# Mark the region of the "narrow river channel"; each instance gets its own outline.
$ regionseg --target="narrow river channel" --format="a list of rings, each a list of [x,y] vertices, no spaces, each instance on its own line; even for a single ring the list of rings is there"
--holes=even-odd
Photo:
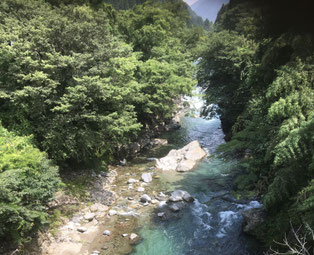
[[[236,166],[236,162],[216,157],[215,153],[217,146],[224,142],[224,135],[221,129],[220,119],[205,120],[197,116],[202,105],[202,101],[198,95],[186,99],[190,103],[192,112],[198,117],[183,117],[182,122],[182,128],[165,135],[169,143],[167,150],[171,148],[180,148],[194,140],[198,140],[201,145],[210,154],[192,171],[187,173],[157,172],[160,176],[160,185],[164,191],[172,191],[178,189],[187,190],[195,199],[194,203],[181,211],[179,217],[166,221],[162,221],[152,216],[150,220],[139,222],[139,233],[142,239],[135,247],[131,255],[181,255],[185,254],[194,255],[213,255],[260,254],[257,243],[250,237],[242,233],[242,219],[241,212],[247,209],[262,206],[256,201],[250,201],[246,203],[238,203],[229,194],[233,186],[234,176],[232,172]],[[146,157],[156,157],[159,152],[149,151]]]

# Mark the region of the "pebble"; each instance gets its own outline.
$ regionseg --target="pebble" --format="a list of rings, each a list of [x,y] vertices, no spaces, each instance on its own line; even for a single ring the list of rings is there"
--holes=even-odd
[[[133,178],[130,178],[127,182],[127,184],[132,184],[138,182],[138,181]]]
[[[144,192],[145,190],[146,189],[142,187],[138,187],[137,191],[140,192]]]
[[[151,173],[143,173],[141,176],[141,180],[146,183],[152,182],[152,177]]]
[[[151,201],[151,198],[146,194],[145,194],[141,196],[140,201],[141,202],[146,203]]]
[[[117,213],[117,211],[115,210],[109,210],[109,215],[112,216],[116,215]]]
[[[105,230],[103,233],[103,235],[110,236],[111,232],[109,230]]]
[[[130,234],[130,239],[133,240],[137,238],[139,236],[137,234],[133,233]]]
[[[163,212],[161,212],[157,214],[158,217],[162,217],[166,214]]]
[[[125,233],[126,234],[122,234],[122,237],[127,237],[129,235]]]

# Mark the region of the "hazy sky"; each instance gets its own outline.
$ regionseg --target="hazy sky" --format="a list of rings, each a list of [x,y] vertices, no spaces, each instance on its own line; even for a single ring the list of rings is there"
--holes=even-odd
[[[214,22],[217,16],[218,12],[222,6],[222,4],[225,4],[229,2],[229,0],[183,0],[190,5],[192,5],[191,8],[200,16],[205,20],[206,18],[210,21]]]
[[[184,0],[186,3],[190,5],[197,1],[198,0]]]

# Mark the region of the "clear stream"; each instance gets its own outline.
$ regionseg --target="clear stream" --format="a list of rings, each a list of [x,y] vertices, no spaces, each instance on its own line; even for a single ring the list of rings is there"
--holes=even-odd
[[[203,148],[208,151],[210,156],[203,160],[194,171],[183,173],[157,172],[161,177],[161,185],[165,191],[172,191],[176,189],[180,189],[188,191],[196,200],[180,212],[178,218],[166,221],[157,220],[155,216],[149,221],[143,222],[138,232],[143,239],[139,244],[135,246],[132,255],[225,255],[260,254],[258,244],[255,240],[242,233],[241,229],[242,225],[242,220],[241,211],[251,208],[262,206],[256,201],[249,201],[240,203],[231,197],[229,193],[232,189],[234,177],[231,173],[236,166],[236,162],[230,161],[215,157],[215,151],[218,145],[224,142],[223,137],[220,120],[216,119],[206,120],[198,117],[184,117],[182,120],[182,128],[178,130],[165,135],[169,143],[171,148],[179,148],[194,140],[198,140]],[[185,99],[190,103],[192,110],[198,116],[203,101],[197,96]],[[147,156],[157,156],[152,154]]]

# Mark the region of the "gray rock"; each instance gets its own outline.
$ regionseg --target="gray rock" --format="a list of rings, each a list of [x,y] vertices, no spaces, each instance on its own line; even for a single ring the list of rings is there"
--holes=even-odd
[[[165,139],[157,138],[152,141],[153,145],[157,146],[161,146],[169,144],[167,143],[169,142]]]
[[[177,205],[173,204],[169,206],[169,209],[173,212],[178,212],[180,209]]]
[[[142,187],[138,187],[137,191],[140,192],[144,192],[145,190],[146,189]]]
[[[95,213],[87,213],[84,215],[84,219],[88,221],[92,221],[94,219],[95,215]]]
[[[85,227],[79,227],[78,226],[77,231],[83,233],[87,231],[87,228]]]
[[[117,213],[117,211],[115,210],[109,210],[109,215],[112,216],[116,215]]]
[[[156,215],[161,218],[165,215],[165,212],[161,212]]]
[[[183,199],[184,201],[190,203],[188,202],[193,202],[194,200],[194,199],[190,194],[186,192],[183,196]]]
[[[103,235],[110,236],[111,232],[109,230],[105,230],[103,233]]]
[[[164,201],[167,200],[167,196],[162,192],[160,192],[156,197],[156,199],[160,201]]]
[[[124,160],[120,161],[120,164],[123,166],[125,166],[127,162],[126,159],[122,159]]]
[[[143,181],[147,183],[151,182],[152,181],[152,177],[151,173],[143,173],[141,177],[142,181]]]
[[[179,190],[175,190],[177,191],[172,192],[170,198],[169,196],[169,201],[174,202],[178,202],[183,200],[183,196],[186,194],[189,194],[185,191]]]
[[[144,203],[148,203],[151,202],[151,198],[146,194],[145,194],[141,196],[140,201],[140,202]]]
[[[130,240],[134,240],[138,238],[138,235],[134,233],[131,233],[130,236]]]
[[[127,184],[131,184],[139,182],[138,181],[132,178],[130,178],[127,182]]]
[[[167,205],[166,201],[160,201],[158,204],[158,208],[162,209],[163,208]]]

